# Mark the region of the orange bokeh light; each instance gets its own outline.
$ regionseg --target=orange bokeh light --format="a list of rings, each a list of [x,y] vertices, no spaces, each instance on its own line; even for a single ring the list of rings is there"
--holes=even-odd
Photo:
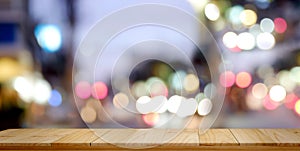
[[[241,88],[245,88],[249,86],[251,84],[252,80],[252,79],[251,75],[247,72],[241,72],[237,74],[236,79],[236,85]]]

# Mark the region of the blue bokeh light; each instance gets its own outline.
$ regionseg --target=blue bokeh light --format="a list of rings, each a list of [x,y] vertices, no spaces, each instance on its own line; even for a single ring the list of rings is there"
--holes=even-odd
[[[48,101],[49,105],[55,107],[60,106],[62,102],[62,96],[60,92],[56,90],[52,90],[51,92],[51,96],[49,100]]]
[[[60,29],[58,26],[49,24],[39,24],[35,29],[34,33],[38,43],[41,47],[41,48],[47,52],[54,52],[59,51],[62,45],[62,34]]]

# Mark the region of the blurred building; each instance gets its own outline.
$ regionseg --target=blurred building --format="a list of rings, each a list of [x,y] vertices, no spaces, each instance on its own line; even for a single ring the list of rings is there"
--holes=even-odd
[[[187,127],[193,128],[198,127],[204,117],[210,114],[213,102],[212,93],[218,94],[220,89],[226,89],[225,98],[222,109],[213,127],[300,127],[300,20],[298,15],[300,11],[300,0],[248,0],[244,1],[234,0],[223,1],[213,0],[168,0],[161,2],[157,0],[110,1],[92,0],[0,0],[0,120],[1,124],[0,129],[19,127],[84,127],[88,126],[105,127],[117,127],[112,121],[120,122],[123,126],[140,128],[159,127],[168,121],[170,116],[177,117],[164,127],[170,127],[183,124],[191,117],[195,117]],[[218,78],[220,87],[214,88],[206,55],[200,53],[209,51],[215,48],[206,34],[198,35],[198,41],[205,49],[201,50],[185,37],[172,30],[150,26],[139,28],[134,28],[117,36],[104,52],[99,66],[90,65],[91,61],[87,59],[74,63],[76,52],[82,41],[91,29],[101,20],[115,12],[130,7],[150,3],[162,4],[180,9],[199,20],[210,31],[218,46],[218,52],[222,54],[224,65]],[[166,104],[163,110],[147,113],[138,108],[138,102],[151,100],[157,96],[163,96]],[[120,72],[130,72],[127,85],[121,79],[117,79],[117,84],[120,89],[114,90],[114,83],[110,80],[112,71],[115,67],[114,61],[124,53],[128,60],[121,60],[119,64]],[[131,69],[127,69],[128,65],[138,56],[154,55],[162,56],[168,60],[174,61],[175,67],[170,66],[161,60],[151,60],[138,64]],[[159,39],[173,44],[174,48],[161,43],[154,43],[150,50],[151,43],[130,48],[131,53],[125,54],[123,49],[142,39]],[[176,113],[178,109],[178,98],[172,96],[184,94],[184,101],[188,101],[190,97],[194,103],[191,107],[191,112]],[[181,60],[182,54],[176,53],[170,53],[176,48],[183,49],[187,57],[193,64],[194,72]],[[190,26],[190,31],[195,33],[203,31],[204,27],[196,27],[192,24],[184,23]],[[96,78],[92,79],[84,72],[76,72],[82,69],[89,71],[95,71]],[[101,43],[105,38],[98,34],[96,38]],[[136,114],[125,112],[125,108],[137,112]],[[129,86],[126,93],[122,92],[124,85]],[[107,25],[107,31],[118,25]],[[119,20],[119,22],[126,22],[126,17]],[[139,15],[150,15],[141,11]],[[181,20],[175,16],[173,20]],[[209,111],[204,110],[210,107]]]

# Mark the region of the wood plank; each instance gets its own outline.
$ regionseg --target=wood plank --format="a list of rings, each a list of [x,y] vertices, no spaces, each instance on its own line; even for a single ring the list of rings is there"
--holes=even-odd
[[[182,131],[174,129],[11,129],[11,130],[0,131],[0,149],[27,150],[93,150],[97,149],[102,150],[123,150],[135,148],[146,148],[152,150],[177,150],[181,149],[194,150],[266,150],[300,150],[300,129],[209,129],[206,133],[201,135],[200,130],[196,129],[186,129]]]
[[[11,130],[10,133],[4,133],[0,136],[6,136],[5,139],[1,139],[0,142],[0,146],[51,146],[51,143],[56,140],[63,136],[62,135],[52,136],[46,135],[42,135],[44,132],[45,134],[50,130],[48,129],[13,129],[15,130]]]
[[[239,145],[239,144],[229,129],[210,129],[205,132],[207,133],[201,134],[200,130],[199,132],[199,136],[200,146],[235,146]]]
[[[40,128],[39,133],[36,133],[32,135],[35,136],[42,136],[46,137],[47,135],[47,137],[60,136],[64,136],[75,132],[79,130],[77,129],[68,129],[52,128],[47,129],[49,128],[45,129],[41,129]]]
[[[163,135],[164,133],[165,132],[161,131],[156,130],[154,133],[149,133],[151,129],[105,129],[107,130],[102,130],[101,138],[98,139],[93,142],[92,142],[91,146],[103,146],[110,147],[114,145],[118,147],[131,148],[139,148],[148,147],[161,144],[161,141],[156,138],[159,137],[155,135]]]
[[[17,137],[24,135],[31,135],[35,133],[37,133],[43,130],[41,129],[10,129],[2,131],[1,130],[0,136],[4,136],[15,137],[19,136]]]
[[[197,129],[189,129],[185,130],[181,133],[178,133],[182,130],[168,129],[154,129],[156,130],[150,129],[111,129],[104,132],[102,129],[102,136],[91,144],[93,146],[97,146],[110,147],[113,145],[115,145],[119,147],[132,148],[146,148],[158,146],[198,146],[199,144],[198,138]]]
[[[296,134],[288,130],[284,129],[232,129],[230,130],[236,138],[240,145],[253,145],[258,146],[256,145],[265,146],[300,146],[300,137]]]
[[[250,146],[248,145],[259,146],[277,146],[277,142],[276,142],[269,136],[267,134],[265,130],[266,129],[230,129],[230,130],[241,146],[245,145]]]
[[[265,131],[267,135],[271,137],[276,143],[277,141],[277,145],[282,146],[300,146],[300,136],[294,133],[294,131],[286,129],[266,129]]]
[[[173,131],[174,134],[173,135],[175,134],[175,137],[165,144],[162,146],[171,146],[175,147],[180,146],[195,146],[193,147],[199,146],[199,140],[198,129],[186,129],[182,130],[169,130],[172,132]],[[181,132],[178,132],[179,131]]]
[[[300,129],[285,129],[291,132],[300,137]]]
[[[89,129],[76,129],[70,133],[64,135],[59,139],[51,143],[52,146],[90,146],[91,142],[92,142],[99,138],[99,137],[95,135],[94,131]]]

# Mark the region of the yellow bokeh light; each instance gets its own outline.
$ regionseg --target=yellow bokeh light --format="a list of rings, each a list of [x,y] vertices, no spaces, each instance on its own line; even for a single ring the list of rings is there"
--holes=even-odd
[[[80,114],[83,121],[87,123],[92,123],[96,120],[97,114],[94,108],[88,107],[90,106],[85,106],[85,107],[81,109]]]
[[[300,100],[298,100],[295,104],[295,108],[294,108],[296,113],[300,115]]]
[[[193,74],[188,74],[184,79],[184,89],[188,92],[195,92],[199,87],[199,81],[198,77]]]
[[[268,91],[268,90],[265,84],[261,83],[258,83],[254,85],[252,89],[252,94],[255,98],[260,99],[262,99],[267,95]]]
[[[123,93],[118,93],[114,96],[113,101],[113,103],[116,108],[121,109],[127,107],[127,106],[129,103],[129,99],[127,95]]]
[[[240,15],[239,17],[242,23],[247,26],[250,26],[256,23],[257,19],[257,15],[253,10],[245,9],[247,10],[243,10]]]
[[[6,81],[13,77],[14,77],[21,74],[22,70],[21,67],[16,60],[9,58],[0,58],[0,82]]]

